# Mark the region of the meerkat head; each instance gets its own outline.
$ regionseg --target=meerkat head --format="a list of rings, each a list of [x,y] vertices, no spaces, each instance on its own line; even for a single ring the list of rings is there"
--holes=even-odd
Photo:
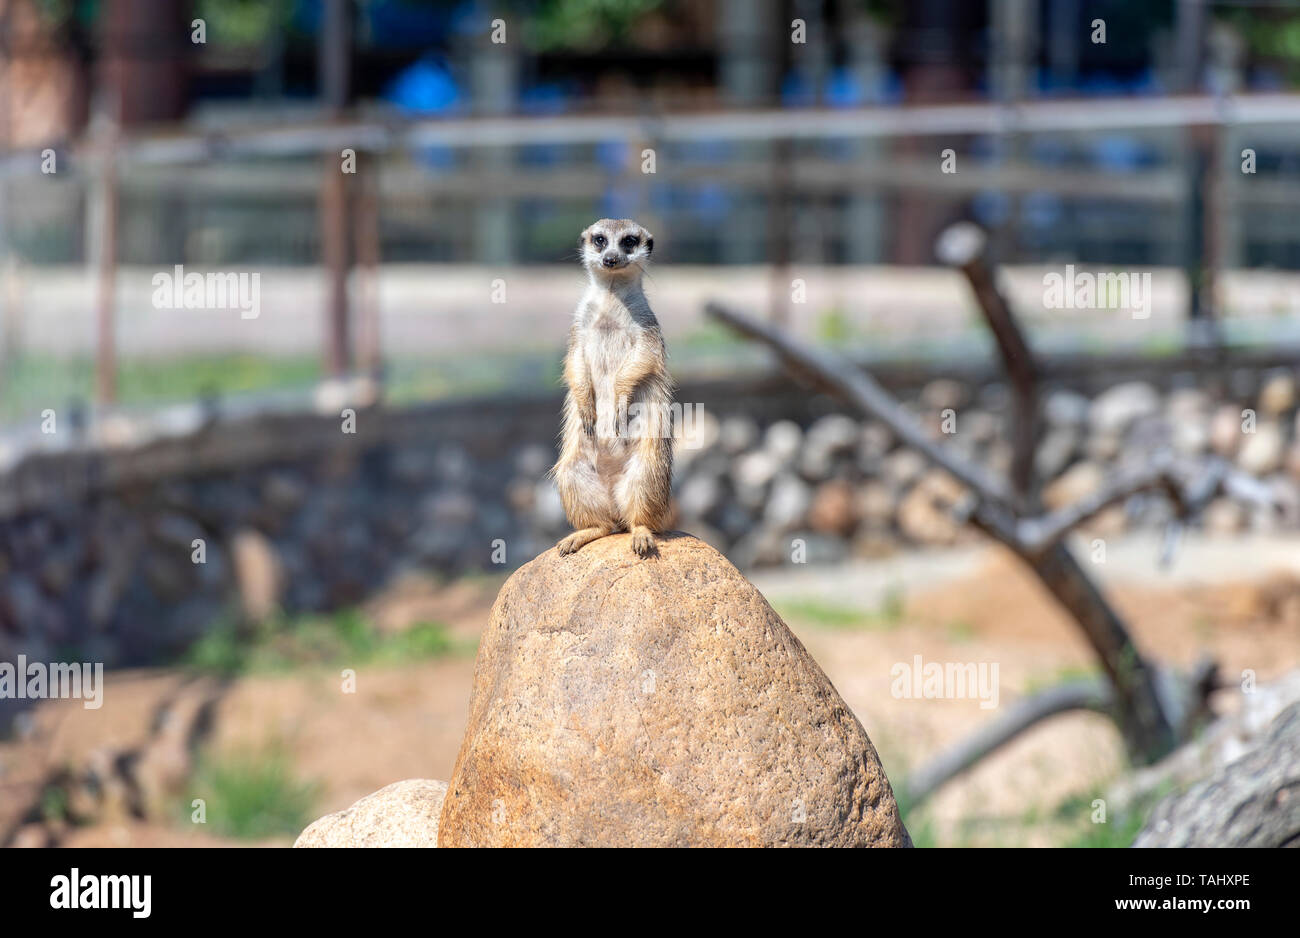
[[[607,279],[639,278],[653,251],[654,239],[651,233],[630,219],[601,219],[583,231],[580,240],[582,262],[594,280]]]

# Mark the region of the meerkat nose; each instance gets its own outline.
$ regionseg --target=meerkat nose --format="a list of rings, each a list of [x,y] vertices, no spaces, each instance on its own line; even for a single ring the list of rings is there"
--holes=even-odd
[[[605,255],[602,259],[602,264],[606,267],[611,268],[616,266],[618,262],[618,257],[611,255]]]

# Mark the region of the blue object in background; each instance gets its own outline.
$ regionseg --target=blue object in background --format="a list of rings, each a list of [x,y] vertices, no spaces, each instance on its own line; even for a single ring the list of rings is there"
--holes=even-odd
[[[628,145],[623,141],[615,141],[607,140],[596,143],[595,150],[596,163],[603,169],[610,172],[619,172],[626,165]]]
[[[1033,229],[1055,230],[1066,222],[1064,199],[1053,193],[1031,192],[1026,194],[1021,204],[1022,221]]]
[[[454,113],[460,109],[462,98],[461,91],[450,70],[437,55],[428,55],[409,66],[397,75],[384,90],[382,97],[407,115],[429,115]]]
[[[785,74],[782,80],[780,92],[780,101],[782,106],[789,107],[806,107],[815,105],[817,101],[816,90],[806,76],[803,69],[795,67]]]
[[[1010,201],[1005,193],[985,190],[976,194],[972,200],[972,211],[977,222],[987,227],[999,227],[1005,223],[1009,216]]]
[[[1146,166],[1154,165],[1157,161],[1152,152],[1139,140],[1133,137],[1119,134],[1105,134],[1089,141],[1089,151],[1096,164],[1103,169],[1120,172],[1130,171]]]
[[[693,188],[693,202],[691,206],[691,214],[699,221],[713,225],[723,225],[732,209],[732,199],[726,186],[718,183],[701,183]]]

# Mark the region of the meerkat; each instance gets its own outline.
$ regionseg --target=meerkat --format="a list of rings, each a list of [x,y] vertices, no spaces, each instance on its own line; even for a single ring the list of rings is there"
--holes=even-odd
[[[670,515],[672,459],[671,409],[673,388],[667,369],[666,348],[660,326],[644,295],[641,277],[654,249],[654,236],[632,220],[601,219],[582,232],[578,245],[590,282],[575,311],[564,362],[564,380],[568,390],[564,403],[559,460],[552,470],[568,519],[576,530],[557,544],[560,554],[571,554],[594,540],[621,531],[631,532],[631,549],[643,558],[656,553],[655,533],[665,531]]]

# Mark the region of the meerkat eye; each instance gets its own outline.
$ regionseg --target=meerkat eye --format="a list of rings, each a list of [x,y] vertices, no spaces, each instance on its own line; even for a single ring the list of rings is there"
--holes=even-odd
[[[592,237],[592,241],[595,247],[602,250],[607,244],[607,239],[604,235],[598,234]]]
[[[636,236],[628,235],[621,239],[620,244],[621,248],[626,252],[630,252],[634,250],[639,243],[639,238]]]

